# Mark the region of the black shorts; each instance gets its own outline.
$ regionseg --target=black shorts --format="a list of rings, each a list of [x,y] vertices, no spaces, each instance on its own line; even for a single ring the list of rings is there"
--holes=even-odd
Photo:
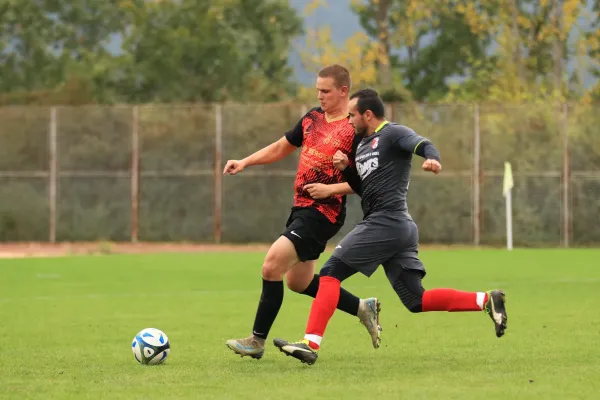
[[[293,208],[286,224],[286,230],[281,234],[290,240],[294,245],[299,259],[302,261],[316,260],[325,249],[328,241],[341,229],[342,223],[332,223],[321,213],[317,209],[310,207],[297,207]]]
[[[413,220],[389,216],[379,213],[370,216],[361,222],[349,233],[344,237],[332,254],[357,271],[369,277],[382,265],[388,270],[393,268],[419,270],[425,274],[425,268],[418,256],[418,229]]]

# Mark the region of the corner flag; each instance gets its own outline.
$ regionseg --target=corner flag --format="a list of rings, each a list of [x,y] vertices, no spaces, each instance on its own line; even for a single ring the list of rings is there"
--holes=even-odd
[[[505,162],[504,178],[503,185],[503,194],[506,198],[510,192],[514,185],[514,184],[511,165],[509,162]]]
[[[504,178],[503,185],[503,194],[506,200],[506,227],[507,249],[511,251],[513,247],[512,228],[512,189],[514,185],[512,170],[510,162],[505,162]]]

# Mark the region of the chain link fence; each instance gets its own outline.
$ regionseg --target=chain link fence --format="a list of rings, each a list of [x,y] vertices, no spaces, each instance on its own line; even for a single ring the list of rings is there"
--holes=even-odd
[[[102,107],[0,107],[0,241],[180,241],[241,243],[271,242],[281,233],[292,204],[293,184],[299,152],[275,164],[253,167],[234,177],[221,175],[226,159],[239,159],[282,137],[308,108],[294,104],[210,105],[211,104]],[[389,104],[387,117],[410,127],[436,144],[442,155],[443,173],[435,176],[420,172],[418,159],[414,164],[408,200],[410,213],[419,225],[421,243],[500,245],[505,243],[505,208],[502,187],[504,161],[510,161],[514,170],[513,221],[515,246],[584,246],[600,244],[600,143],[598,106],[566,105],[401,105]],[[358,197],[349,196],[347,221],[338,238],[347,233],[362,216]]]

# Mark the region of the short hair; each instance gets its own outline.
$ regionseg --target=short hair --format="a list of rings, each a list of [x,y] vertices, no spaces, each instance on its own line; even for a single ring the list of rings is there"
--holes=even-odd
[[[383,118],[385,115],[385,109],[383,101],[380,97],[377,91],[370,89],[363,89],[353,93],[350,97],[350,99],[358,98],[357,105],[358,112],[362,115],[368,110],[369,110],[373,113],[375,117],[379,118]]]
[[[344,67],[338,64],[333,64],[325,67],[321,69],[318,73],[318,77],[324,78],[329,77],[333,78],[335,86],[339,88],[346,86],[350,89],[351,87],[351,80],[349,71]]]

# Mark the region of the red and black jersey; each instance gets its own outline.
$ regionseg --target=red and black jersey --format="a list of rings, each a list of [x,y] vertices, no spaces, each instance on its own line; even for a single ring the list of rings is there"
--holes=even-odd
[[[306,184],[313,183],[333,184],[343,182],[342,174],[333,166],[332,159],[337,150],[341,150],[352,159],[353,152],[356,148],[354,129],[346,116],[331,121],[327,120],[324,111],[319,107],[311,110],[306,114],[302,118],[291,131],[287,132],[285,136],[290,143],[297,147],[302,147],[295,183],[294,207],[314,207],[333,223],[344,223],[346,196],[336,195],[326,199],[318,200],[313,199],[303,188]]]

